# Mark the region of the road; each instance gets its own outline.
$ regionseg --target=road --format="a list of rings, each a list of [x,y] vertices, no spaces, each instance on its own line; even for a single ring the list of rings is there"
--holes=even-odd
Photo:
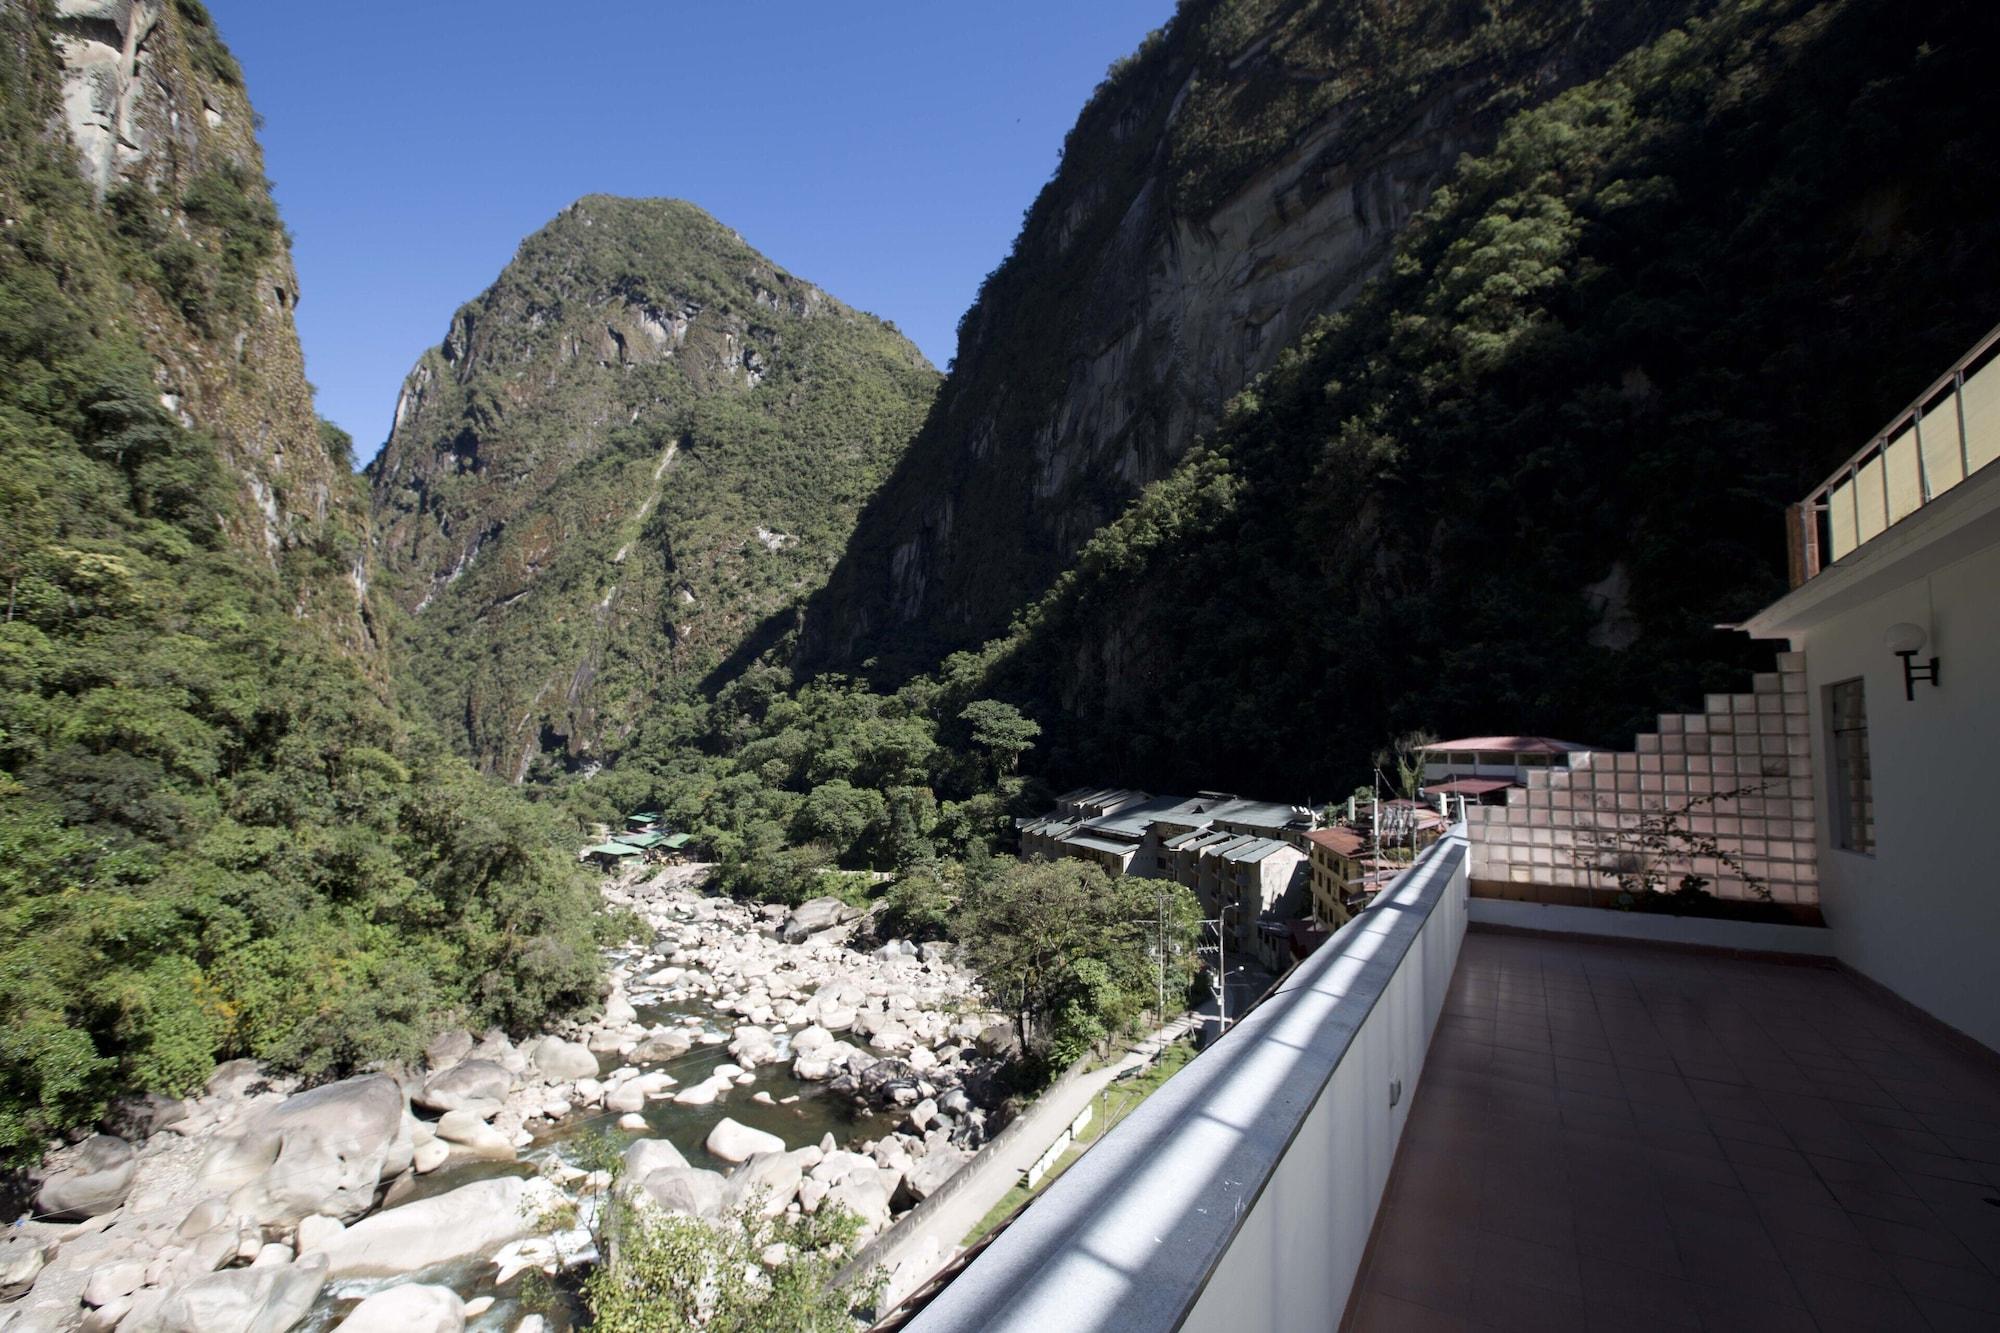
[[[981,1174],[908,1231],[878,1258],[883,1270],[893,1274],[891,1302],[919,1286],[956,1253],[968,1232],[1021,1180],[1023,1174],[1091,1101],[1123,1072],[1151,1062],[1165,1046],[1188,1031],[1198,1019],[1184,1016],[1132,1046],[1121,1060],[1088,1073],[1043,1095],[1022,1114],[1023,1127],[981,1164]],[[897,1264],[923,1256],[923,1273],[896,1273]]]

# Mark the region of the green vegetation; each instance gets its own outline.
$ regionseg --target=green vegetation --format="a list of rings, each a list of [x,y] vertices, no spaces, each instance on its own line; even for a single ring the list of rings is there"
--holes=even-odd
[[[1092,1145],[1195,1057],[1196,1051],[1189,1041],[1181,1041],[1168,1045],[1156,1060],[1111,1083],[1098,1096],[1094,1117],[1032,1191],[1023,1180],[1011,1188],[966,1235],[961,1244],[968,1248],[1011,1217],[1064,1173]]]
[[[1069,859],[1052,862],[1009,863],[966,898],[955,928],[968,959],[998,1003],[1018,1018],[1024,1043],[1054,1074],[1096,1045],[1134,1027],[1142,1012],[1156,1008],[1161,985],[1177,1008],[1192,984],[1200,907],[1191,891],[1173,882],[1128,876],[1110,877],[1095,865]],[[1166,925],[1164,982],[1159,975],[1161,915]]]
[[[1221,342],[1275,337],[1268,313],[1229,315],[1232,279],[1290,265],[1291,256],[1201,254],[1217,236],[1259,235],[1304,213],[1352,214],[1353,235],[1310,242],[1355,249],[1336,261],[1357,285],[1374,270],[1414,199],[1459,151],[1481,152],[1507,116],[1591,75],[1708,0],[1504,0],[1184,0],[1171,22],[1111,69],[1065,139],[1060,167],[1026,212],[1013,246],[962,318],[948,388],[893,475],[870,501],[848,552],[806,619],[808,662],[893,683],[1000,632],[1074,560],[1080,542],[1127,507],[1143,479],[1160,477],[1189,446],[1188,423],[1211,414],[1236,381],[1217,382]],[[1273,217],[1229,212],[1259,174],[1284,183]],[[1095,656],[1065,659],[1062,674],[1098,670]],[[1303,276],[1328,255],[1299,264]]]
[[[1147,785],[1339,790],[1384,736],[1427,725],[1449,733],[1507,727],[1616,742],[1664,706],[1737,682],[1769,652],[1712,629],[1783,591],[1783,510],[1991,323],[2000,279],[2000,220],[1983,196],[1985,165],[2000,151],[2000,90],[1987,75],[1984,7],[1966,1],[1915,8],[1878,0],[1726,0],[1568,92],[1511,118],[1490,154],[1467,158],[1400,238],[1390,270],[1345,311],[1321,322],[1236,404],[1216,434],[1099,535],[1008,636],[951,668],[980,694],[1013,702],[1045,727],[1038,766],[1053,777],[1112,774]]]
[[[855,1326],[854,1305],[870,1303],[873,1292],[856,1294],[833,1283],[858,1231],[859,1219],[833,1206],[809,1216],[783,1216],[773,1221],[746,1209],[719,1226],[691,1216],[620,1206],[612,1224],[617,1238],[610,1261],[593,1267],[584,1287],[594,1329],[609,1333],[670,1333],[696,1329],[717,1333],[759,1333],[777,1328],[805,1333],[846,1333]],[[784,1260],[766,1268],[761,1259],[771,1246],[784,1246]]]
[[[262,183],[229,172],[198,176],[178,207],[116,196],[100,209],[64,146],[45,132],[60,82],[44,38],[12,9],[0,21],[0,347],[0,574],[7,586],[0,631],[0,1157],[35,1155],[52,1135],[93,1124],[114,1093],[197,1089],[217,1057],[249,1054],[316,1077],[411,1053],[446,1019],[521,1028],[593,1001],[598,972],[589,887],[556,850],[560,832],[547,814],[484,782],[384,699],[379,682],[303,612],[303,590],[347,580],[342,551],[306,546],[271,554],[229,534],[253,529],[215,441],[162,409],[145,322],[128,317],[136,298],[185,313],[184,352],[230,310],[232,288],[278,240]],[[135,222],[158,206],[197,239],[200,303]],[[355,494],[334,496],[352,520]]]
[[[1091,1047],[1130,1029],[1159,1002],[1159,891],[1167,893],[1167,1000],[1177,1008],[1192,982],[1195,901],[1188,891],[1160,881],[1110,878],[1081,862],[1022,864],[994,854],[1012,843],[1011,818],[1047,809],[1047,789],[1011,771],[1035,743],[1035,727],[1011,707],[928,678],[886,697],[844,678],[824,677],[796,687],[774,666],[757,665],[706,704],[686,703],[649,717],[618,766],[589,778],[570,778],[555,786],[554,799],[580,823],[613,822],[626,810],[655,809],[717,862],[716,886],[738,896],[791,904],[826,895],[879,909],[879,935],[957,941],[1003,1005],[1017,1018],[1029,1055],[1021,1074],[1028,1082],[1063,1068]]]
[[[414,616],[402,665],[441,726],[484,766],[510,777],[546,778],[621,753],[641,717],[752,660],[787,631],[790,607],[823,581],[863,501],[914,432],[938,378],[902,335],[779,268],[690,203],[589,196],[529,238],[492,288],[458,313],[446,343],[419,361],[407,412],[371,473],[388,563]]]

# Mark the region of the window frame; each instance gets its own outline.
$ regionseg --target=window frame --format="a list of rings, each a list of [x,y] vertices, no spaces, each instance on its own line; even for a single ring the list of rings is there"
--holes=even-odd
[[[1873,801],[1872,758],[1865,678],[1858,676],[1828,683],[1822,687],[1823,719],[1827,748],[1828,845],[1834,850],[1873,859],[1879,845]],[[1851,690],[1857,725],[1842,726],[1842,693]],[[1857,756],[1861,767],[1858,794],[1851,768]],[[1858,813],[1860,821],[1860,837],[1856,836],[1855,823]],[[1857,753],[1849,737],[1859,736]]]

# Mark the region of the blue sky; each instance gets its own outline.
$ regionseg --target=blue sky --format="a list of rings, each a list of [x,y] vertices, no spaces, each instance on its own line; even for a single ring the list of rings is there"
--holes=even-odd
[[[363,461],[383,442],[400,380],[423,349],[441,338],[453,310],[488,285],[524,237],[578,196],[594,192],[681,197],[700,204],[781,265],[898,324],[941,368],[954,352],[956,323],[984,276],[1007,253],[1024,210],[1056,166],[1061,139],[1108,66],[1171,16],[1173,0],[1013,0],[1009,3],[745,3],[720,0],[600,0],[584,5],[525,0],[348,0],[336,5],[267,0],[207,0],[265,122],[263,145],[301,275],[300,329],[321,412],[351,432]]]

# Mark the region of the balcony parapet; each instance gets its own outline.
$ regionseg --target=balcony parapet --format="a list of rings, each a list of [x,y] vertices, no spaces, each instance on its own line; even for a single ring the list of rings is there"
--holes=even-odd
[[[1790,586],[1796,588],[2000,458],[2000,328],[1996,326],[1789,513]]]
[[[1099,1141],[924,1309],[909,1327],[929,1333],[988,1330],[1324,1329],[1338,1324],[1354,1282],[1456,961],[1466,925],[1468,845],[1461,825],[1423,854],[1375,904],[1285,977],[1271,995]]]

